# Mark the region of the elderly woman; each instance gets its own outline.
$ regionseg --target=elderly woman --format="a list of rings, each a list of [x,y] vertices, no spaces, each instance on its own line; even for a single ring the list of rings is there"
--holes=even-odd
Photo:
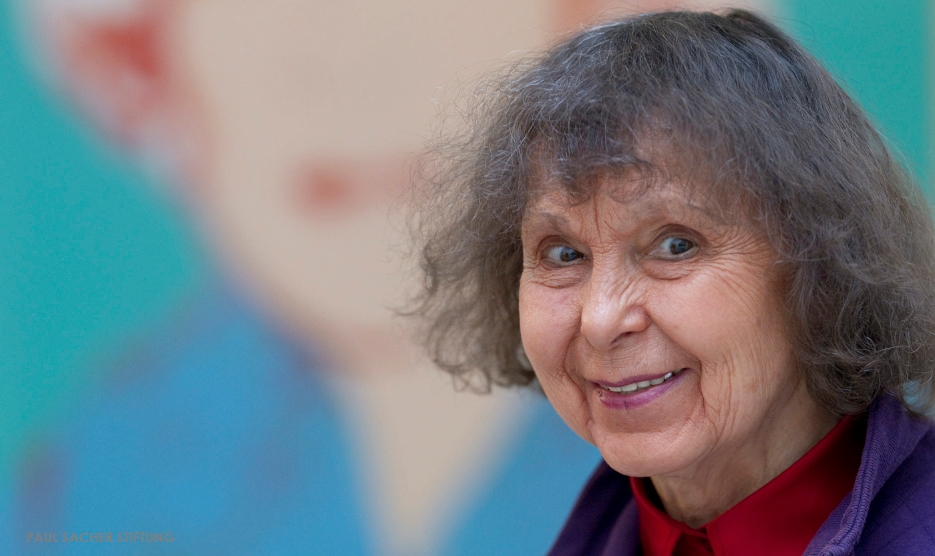
[[[534,62],[510,70],[475,107],[468,134],[437,149],[419,222],[426,287],[416,311],[427,319],[428,342],[437,363],[469,384],[540,387],[570,428],[600,449],[604,459],[582,493],[551,553],[672,555],[935,554],[935,431],[923,414],[932,401],[935,358],[935,239],[925,202],[862,111],[819,64],[776,28],[751,13],[657,13],[587,29]]]

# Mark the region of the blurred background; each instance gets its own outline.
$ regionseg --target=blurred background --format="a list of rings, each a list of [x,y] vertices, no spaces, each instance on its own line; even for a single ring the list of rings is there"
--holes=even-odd
[[[720,7],[722,2],[562,0],[355,0],[0,0],[0,321],[0,554],[542,554],[549,546],[599,455],[568,431],[544,401],[529,393],[499,391],[487,397],[458,392],[420,356],[391,312],[413,280],[406,264],[401,202],[411,162],[438,125],[438,116],[482,74],[554,43],[589,21],[671,6]],[[933,120],[933,6],[929,0],[751,0],[738,4],[765,13],[805,44],[864,105],[931,196]],[[112,543],[65,543],[71,532],[111,532]],[[115,542],[125,532],[143,533],[133,545]]]

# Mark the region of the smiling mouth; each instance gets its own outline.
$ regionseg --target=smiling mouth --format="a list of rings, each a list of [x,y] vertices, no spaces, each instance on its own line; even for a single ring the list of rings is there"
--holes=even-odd
[[[616,393],[631,393],[647,389],[664,383],[681,373],[685,368],[670,372],[659,378],[631,383],[623,386],[616,386],[616,387],[600,385],[600,387],[609,391]]]

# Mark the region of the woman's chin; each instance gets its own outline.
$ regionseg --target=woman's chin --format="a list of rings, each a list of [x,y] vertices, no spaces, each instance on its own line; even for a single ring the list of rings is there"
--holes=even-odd
[[[598,447],[605,461],[615,470],[625,475],[643,477],[676,473],[690,466],[697,458],[693,454],[704,451],[706,428],[700,425],[706,420],[698,418],[702,415],[701,407],[690,395],[671,405],[661,404],[651,412],[649,406],[638,412],[640,415],[629,414],[624,416],[600,414],[602,408],[595,408],[597,415],[590,423],[589,432],[594,444]]]
[[[697,447],[685,442],[679,438],[667,438],[663,436],[656,438],[622,438],[615,435],[600,440],[597,445],[605,462],[616,471],[624,475],[636,477],[655,477],[676,474],[691,466]]]

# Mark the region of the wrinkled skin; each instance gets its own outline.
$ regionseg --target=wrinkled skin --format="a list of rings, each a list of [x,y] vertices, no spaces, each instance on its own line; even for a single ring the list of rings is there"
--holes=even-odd
[[[625,475],[650,477],[669,514],[696,527],[709,521],[786,469],[832,428],[836,419],[820,410],[808,394],[788,340],[775,265],[776,255],[759,230],[738,218],[716,215],[701,205],[690,188],[668,182],[634,195],[634,183],[619,177],[604,177],[588,202],[572,204],[560,188],[540,183],[525,213],[522,233],[524,264],[519,293],[523,346],[547,395],[563,419],[582,437],[597,446],[610,466]],[[630,393],[617,393],[605,388],[664,378],[671,372],[675,374],[663,383]]]

